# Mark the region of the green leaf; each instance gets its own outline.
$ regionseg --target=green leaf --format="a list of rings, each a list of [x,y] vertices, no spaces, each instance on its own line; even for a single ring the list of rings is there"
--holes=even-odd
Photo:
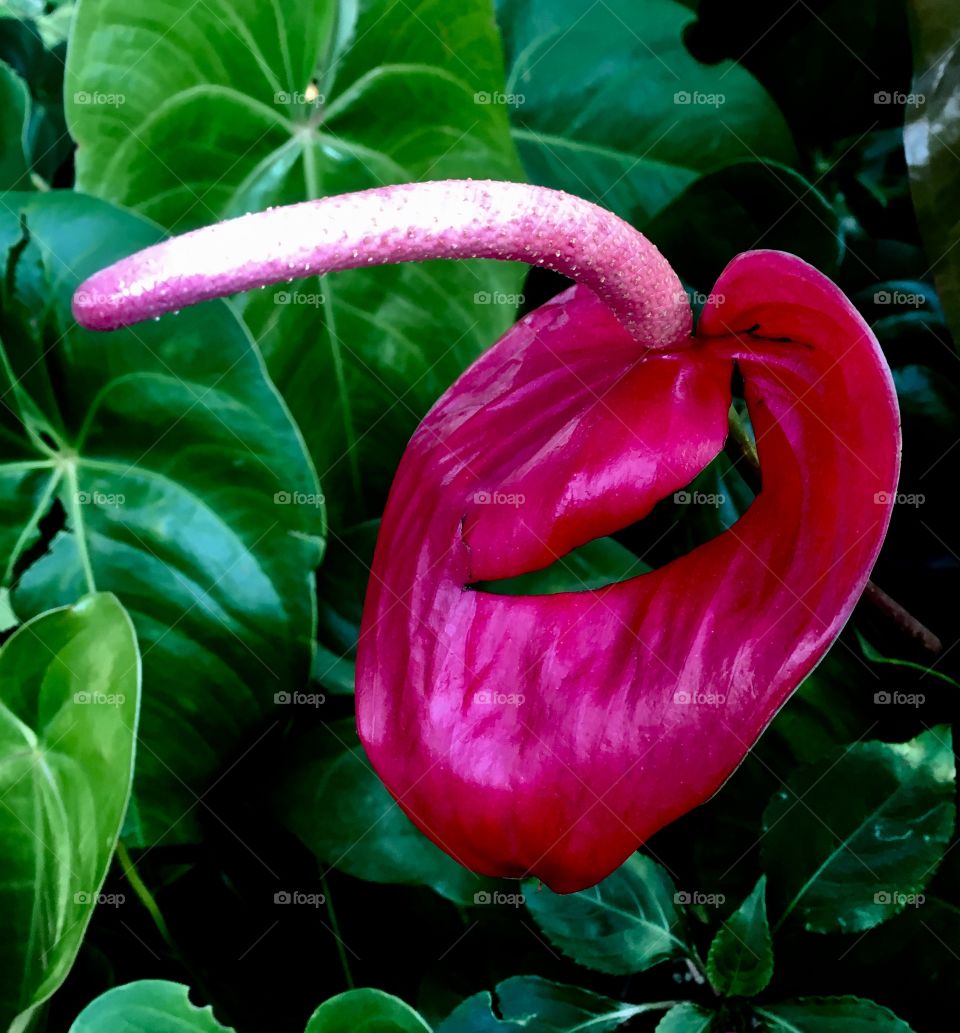
[[[611,538],[602,538],[590,542],[572,551],[544,569],[497,581],[475,583],[472,589],[511,595],[541,595],[598,589],[612,583],[620,582],[649,571],[650,567],[632,552]]]
[[[189,1001],[189,988],[182,984],[161,980],[141,980],[113,988],[92,1001],[78,1016],[71,1027],[69,1033],[233,1033],[232,1029],[217,1022],[210,1007],[197,1007]]]
[[[326,1001],[315,1011],[307,1025],[305,1033],[407,1033],[430,1033],[430,1027],[416,1011],[399,998],[379,990],[363,988],[342,993]]]
[[[677,906],[674,884],[664,869],[645,855],[635,854],[616,871],[596,886],[573,894],[559,895],[545,888],[525,894],[526,905],[548,940],[564,954],[585,967],[611,974],[628,974],[642,971],[668,958],[686,954],[689,948],[682,938],[681,914]]]
[[[669,257],[678,276],[702,292],[709,292],[731,258],[741,252],[757,248],[788,250],[814,265],[828,276],[835,275],[845,250],[841,222],[823,194],[805,178],[785,165],[751,159],[736,162],[700,178],[649,223],[645,231]],[[693,299],[702,306],[707,296],[699,295]]]
[[[780,1030],[790,1033],[871,1033],[912,1033],[911,1027],[886,1008],[874,1002],[850,996],[829,998],[804,998],[758,1009],[771,1033]]]
[[[938,727],[902,744],[871,742],[853,744],[800,771],[773,797],[764,813],[763,864],[783,908],[776,929],[795,911],[805,930],[817,932],[859,932],[872,927],[909,906],[923,904],[922,891],[940,861],[951,838],[955,819],[955,768],[949,727]]]
[[[324,864],[331,865],[356,877],[382,883],[429,886],[446,898],[464,904],[484,903],[493,883],[471,872],[427,839],[399,808],[369,764],[356,733],[354,720],[349,719],[320,726],[301,735],[287,752],[288,760],[274,796],[282,820]]]
[[[960,219],[954,207],[945,204],[944,199],[956,195],[960,185],[956,156],[960,143],[960,119],[956,111],[956,97],[960,84],[960,54],[955,47],[944,47],[944,39],[956,33],[956,12],[952,5],[936,0],[911,0],[911,24],[916,75],[910,92],[923,101],[907,105],[904,145],[909,171],[912,196],[939,294],[955,343],[960,343],[960,257],[956,246],[960,238]]]
[[[32,1011],[58,988],[69,973],[101,891],[130,794],[140,696],[140,661],[134,629],[126,613],[112,594],[93,594],[70,607],[49,611],[23,624],[0,649],[0,909],[4,932],[0,945],[0,1028],[25,1029]]]
[[[478,993],[464,1001],[438,1027],[436,1033],[521,1033],[534,1029],[539,1033],[609,1033],[637,1015],[664,1009],[667,1005],[658,1003],[642,1004],[629,1004],[574,986],[556,983],[534,976],[516,976],[501,982],[496,989],[496,1013],[494,1013],[494,997],[488,992]]]
[[[774,963],[772,939],[767,919],[765,895],[767,877],[762,875],[753,891],[740,907],[724,924],[712,941],[707,959],[707,974],[713,987],[727,996],[753,996],[761,992],[769,983],[772,976]]]
[[[710,1028],[714,1014],[699,1006],[688,1001],[674,1006],[661,1020],[657,1026],[655,1033],[706,1033]]]
[[[789,162],[795,157],[789,130],[772,99],[745,69],[728,61],[708,66],[694,59],[684,43],[684,33],[696,15],[675,0],[612,0],[598,5],[589,0],[497,0],[498,17],[503,33],[509,75],[501,103],[508,109],[521,158],[532,181],[571,192],[601,204],[641,227],[703,173],[742,158],[761,157]]]
[[[30,97],[24,81],[5,63],[0,60],[0,190],[13,190],[28,189],[30,185],[27,135],[30,121]]]
[[[316,478],[297,432],[244,328],[222,301],[162,321],[104,335],[78,329],[70,314],[71,291],[83,277],[128,252],[156,241],[161,233],[133,215],[75,193],[7,195],[0,210],[0,251],[8,271],[0,287],[0,339],[12,387],[0,441],[0,472],[6,501],[0,513],[0,548],[9,559],[3,585],[14,585],[13,609],[24,616],[72,600],[95,587],[116,592],[134,618],[144,655],[145,693],[135,791],[124,836],[136,845],[196,835],[197,796],[227,758],[238,754],[276,713],[274,694],[302,687],[308,675],[314,624],[312,569],[318,564],[324,520]]]
[[[278,6],[258,0],[164,0],[160,8],[117,0],[81,0],[76,16],[67,72],[68,121],[78,143],[77,180],[79,188],[132,207],[177,231],[263,207],[399,182],[454,177],[517,179],[521,175],[503,106],[479,103],[478,95],[503,90],[502,59],[488,0],[461,0],[453,17],[433,0],[343,0]],[[303,431],[334,508],[335,526],[379,515],[403,447],[428,407],[473,358],[509,326],[516,307],[520,267],[487,262],[436,262],[348,272],[240,299],[247,322]],[[90,103],[99,96],[115,102]]]

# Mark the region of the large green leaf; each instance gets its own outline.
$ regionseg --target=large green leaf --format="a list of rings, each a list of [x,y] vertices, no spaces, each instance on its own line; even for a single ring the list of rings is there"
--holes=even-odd
[[[130,795],[140,697],[140,661],[134,629],[126,613],[112,594],[85,596],[72,607],[53,610],[26,622],[0,650],[0,996],[0,1029],[25,1029],[32,1010],[55,991],[69,972],[100,894]]]
[[[401,999],[379,990],[363,988],[342,993],[322,1003],[308,1022],[305,1033],[409,1033],[430,1033],[430,1027],[421,1016]]]
[[[507,57],[508,79],[501,101],[510,112],[514,136],[531,180],[565,190],[606,206],[641,227],[702,173],[741,158],[761,157],[791,162],[794,152],[789,130],[770,96],[746,70],[727,61],[709,67],[694,59],[684,43],[684,32],[696,15],[675,0],[605,0],[497,0]]]
[[[910,175],[911,190],[939,294],[955,341],[960,343],[960,257],[957,246],[960,239],[960,212],[946,200],[956,196],[960,185],[956,154],[960,146],[960,119],[956,107],[957,92],[960,87],[960,50],[945,43],[955,39],[959,26],[956,6],[943,0],[910,0],[915,74],[912,90],[916,102],[907,105],[904,144]]]
[[[405,816],[372,769],[357,736],[354,722],[350,719],[322,725],[300,736],[291,750],[276,792],[277,807],[286,825],[325,863],[360,878],[377,882],[430,886],[439,894],[462,904],[495,902],[491,881],[472,873],[427,839]],[[514,906],[522,900],[519,892],[508,893]]]
[[[713,1014],[700,1006],[689,1002],[684,1002],[673,1007],[661,1020],[657,1026],[655,1033],[705,1033],[710,1029],[713,1018]]]
[[[762,876],[754,889],[741,906],[724,924],[712,941],[707,959],[707,971],[711,984],[722,993],[732,996],[752,996],[758,994],[769,984],[773,971],[773,944],[767,919],[765,896],[766,876]]]
[[[490,992],[481,992],[467,999],[437,1028],[437,1033],[521,1033],[528,1030],[547,1033],[610,1033],[637,1015],[664,1009],[667,1005],[655,1003],[645,1004],[629,1004],[574,986],[556,983],[534,976],[517,976],[501,982],[496,989],[496,1013]]]
[[[884,1007],[871,1001],[849,996],[844,997],[800,999],[758,1009],[770,1033],[883,1033],[912,1033],[910,1026]]]
[[[455,15],[439,0],[327,0],[281,6],[264,0],[164,0],[144,6],[123,0],[80,0],[67,72],[68,120],[78,144],[77,179],[80,188],[136,208],[175,230],[268,206],[397,182],[452,177],[518,178],[520,174],[503,107],[478,102],[479,95],[503,89],[502,58],[488,0],[460,0]],[[341,527],[348,507],[355,519],[378,515],[402,449],[426,409],[472,359],[510,324],[519,280],[516,266],[444,262],[348,272],[283,291],[262,291],[244,300],[246,318],[302,428]],[[116,104],[76,103],[78,95],[116,97]]]
[[[231,1029],[217,1022],[210,1007],[197,1007],[189,1001],[189,988],[181,984],[162,980],[143,980],[116,987],[95,999],[77,1016],[68,1033],[234,1033]]]
[[[584,966],[606,973],[628,974],[642,971],[667,958],[688,953],[688,948],[682,936],[682,917],[676,903],[675,886],[666,871],[647,856],[636,853],[616,871],[596,886],[573,894],[561,895],[544,888],[526,895],[526,904],[547,939],[564,954]]]
[[[904,744],[870,742],[851,745],[800,771],[773,798],[764,813],[763,859],[782,909],[778,925],[795,912],[806,930],[818,932],[857,932],[868,929],[909,906],[922,905],[922,891],[937,866],[953,834],[956,809],[954,801],[956,776],[949,728],[939,726]]]
[[[0,477],[4,488],[0,522],[0,547],[9,558],[3,585],[14,585],[14,610],[30,614],[97,588],[115,591],[132,614],[143,650],[146,688],[135,791],[126,833],[135,844],[194,835],[198,795],[228,757],[242,749],[268,717],[275,717],[274,693],[300,688],[308,675],[314,618],[312,570],[319,561],[323,518],[316,479],[300,439],[243,326],[222,301],[133,329],[97,335],[78,329],[69,312],[71,292],[85,274],[161,236],[157,229],[100,201],[67,192],[0,197],[0,246],[7,273],[0,287],[0,341],[12,380],[0,418]]]

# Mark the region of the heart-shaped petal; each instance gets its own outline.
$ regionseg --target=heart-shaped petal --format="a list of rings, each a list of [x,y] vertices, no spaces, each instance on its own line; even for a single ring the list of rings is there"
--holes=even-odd
[[[870,331],[838,290],[820,274],[791,256],[760,252],[739,257],[722,275],[696,341],[688,347],[646,355],[586,288],[577,288],[520,322],[453,385],[418,428],[398,471],[382,525],[365,609],[358,660],[358,725],[374,765],[411,820],[447,851],[474,870],[497,875],[537,875],[558,891],[575,891],[603,878],[656,830],[710,796],[739,763],[762,730],[837,635],[864,586],[887,525],[898,466],[897,411],[890,378]],[[729,531],[661,569],[597,591],[536,598],[472,592],[470,582],[539,569],[575,546],[643,517],[655,501],[686,483],[719,451],[725,436],[732,357],[740,362],[761,458],[763,489],[748,513]]]

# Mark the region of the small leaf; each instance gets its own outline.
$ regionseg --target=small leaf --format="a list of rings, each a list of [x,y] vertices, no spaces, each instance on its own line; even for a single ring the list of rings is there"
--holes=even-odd
[[[376,989],[362,988],[341,993],[320,1005],[309,1020],[305,1033],[382,1033],[430,1033],[430,1027],[418,1013],[401,999]]]
[[[189,1001],[189,987],[178,983],[161,980],[142,980],[113,988],[100,996],[84,1008],[71,1027],[69,1033],[169,1033],[233,1033],[232,1029],[222,1025],[216,1020],[210,1007],[199,1008]]]
[[[663,1009],[665,1004],[627,1004],[575,986],[556,983],[534,976],[517,976],[501,982],[495,990],[496,1015],[494,1011],[494,995],[488,992],[478,993],[464,1001],[437,1029],[436,1033],[524,1033],[533,1029],[540,1033],[609,1033],[637,1015]]]
[[[49,998],[69,973],[103,886],[130,793],[140,695],[140,660],[133,627],[126,613],[112,594],[87,595],[72,607],[49,611],[28,621],[13,634],[0,651],[0,892],[4,932],[0,942],[0,1028],[7,1029],[18,1015],[24,1024],[37,1005]]]
[[[756,1010],[763,1017],[770,1032],[783,1031],[787,1033],[912,1033],[911,1027],[888,1009],[874,1002],[849,996],[830,998],[803,998]]]
[[[657,1026],[655,1033],[705,1033],[709,1028],[714,1017],[712,1013],[695,1004],[688,1002],[684,1002],[672,1008],[661,1020]]]
[[[674,884],[664,869],[645,855],[635,854],[609,877],[590,889],[567,895],[558,895],[546,888],[526,893],[526,905],[548,940],[564,954],[585,967],[612,974],[628,974],[642,971],[667,958],[687,953],[688,948],[681,936],[681,915],[676,905]]]
[[[764,812],[762,849],[765,868],[784,908],[777,926],[795,911],[806,930],[818,932],[862,932],[908,907],[922,903],[922,890],[936,868],[952,836],[955,817],[955,769],[949,729],[940,726],[902,744],[871,742],[854,744],[800,771],[771,801]]]
[[[753,891],[740,907],[724,924],[711,943],[707,960],[707,973],[711,983],[718,991],[729,996],[753,996],[761,992],[769,983],[772,976],[774,962],[772,940],[767,919],[765,896],[766,876],[762,876]]]

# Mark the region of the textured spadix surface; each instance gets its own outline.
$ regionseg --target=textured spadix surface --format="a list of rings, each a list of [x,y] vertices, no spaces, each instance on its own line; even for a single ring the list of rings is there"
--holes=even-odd
[[[357,663],[357,724],[373,764],[403,809],[427,835],[468,867],[492,875],[537,875],[557,891],[575,891],[604,878],[653,832],[709,797],[740,762],[770,720],[835,639],[864,586],[888,525],[899,465],[899,418],[889,373],[871,331],[834,284],[797,258],[777,252],[750,252],[735,259],[720,277],[694,338],[680,283],[652,244],[608,212],[569,196],[521,184],[448,182],[392,187],[270,211],[200,230],[139,253],[93,276],[75,294],[74,311],[83,324],[104,330],[225,293],[304,274],[378,262],[464,256],[520,258],[573,275],[580,284],[522,320],[451,386],[417,429],[398,470],[383,520],[365,605]],[[545,567],[575,547],[642,518],[658,500],[688,483],[723,446],[735,361],[743,376],[762,469],[762,490],[748,512],[728,531],[661,569],[603,589],[536,598],[474,591],[471,585]]]

